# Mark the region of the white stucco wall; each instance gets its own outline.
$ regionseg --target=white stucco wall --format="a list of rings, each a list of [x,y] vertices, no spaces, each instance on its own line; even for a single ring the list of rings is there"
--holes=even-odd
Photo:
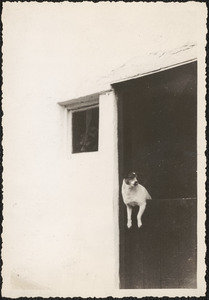
[[[70,154],[67,150],[66,168],[68,172],[66,176],[67,180],[67,192],[65,195],[65,213],[69,226],[68,234],[69,242],[69,246],[64,250],[68,249],[64,262],[63,267],[66,271],[60,283],[64,288],[66,295],[86,295],[86,291],[89,291],[89,295],[108,295],[108,290],[110,291],[118,287],[118,198],[118,183],[117,160],[117,111],[116,100],[112,92],[100,96],[99,101],[99,152]],[[69,124],[67,130],[68,137],[71,141],[71,132]],[[65,147],[69,149],[69,141]],[[66,245],[66,239],[63,244]]]
[[[14,296],[21,295],[30,295],[31,291],[36,295],[44,295],[50,293],[66,296],[82,296],[88,291],[90,296],[95,294],[95,286],[100,295],[115,288],[118,278],[117,261],[118,257],[117,206],[117,157],[116,153],[117,145],[117,135],[116,101],[112,93],[100,96],[99,103],[100,116],[99,121],[99,151],[90,153],[70,154],[70,148],[68,148],[71,131],[66,118],[66,109],[54,103],[48,106],[40,105],[34,114],[34,106],[24,105],[18,109],[19,114],[9,114],[12,118],[11,129],[18,139],[18,143],[13,145],[14,152],[4,153],[4,163],[11,169],[13,176],[7,173],[7,167],[4,174],[4,198],[8,199],[3,212],[10,211],[4,223],[5,235],[4,243],[5,247],[4,251],[9,251],[11,259],[4,266],[4,292]],[[4,142],[9,146],[10,133],[6,131]],[[19,130],[19,125],[23,122],[28,125]]]

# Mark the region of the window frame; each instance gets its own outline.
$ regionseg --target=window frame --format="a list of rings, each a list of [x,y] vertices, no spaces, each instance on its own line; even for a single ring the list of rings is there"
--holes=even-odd
[[[97,107],[100,109],[99,98],[101,93],[95,93],[90,95],[89,95],[77,98],[76,98],[62,102],[58,102],[59,105],[64,108],[65,112],[65,123],[66,131],[65,129],[66,143],[66,155],[68,159],[77,155],[81,153],[84,155],[90,155],[93,153],[94,155],[99,152],[100,144],[99,146],[100,126],[100,122],[99,120],[98,133],[98,149],[97,151],[87,152],[83,152],[73,153],[73,133],[72,118],[73,112],[85,110]]]

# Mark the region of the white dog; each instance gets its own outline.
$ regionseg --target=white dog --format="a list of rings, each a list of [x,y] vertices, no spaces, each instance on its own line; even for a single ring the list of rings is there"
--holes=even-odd
[[[131,217],[132,213],[132,207],[137,206],[139,206],[139,211],[137,217],[137,221],[139,229],[142,225],[142,223],[141,218],[143,214],[146,207],[146,201],[147,199],[151,199],[151,197],[146,189],[141,185],[138,182],[136,173],[132,172],[130,173],[129,173],[128,177],[123,179],[122,188],[122,192],[123,200],[127,208],[127,226],[129,229],[132,225],[132,221]]]

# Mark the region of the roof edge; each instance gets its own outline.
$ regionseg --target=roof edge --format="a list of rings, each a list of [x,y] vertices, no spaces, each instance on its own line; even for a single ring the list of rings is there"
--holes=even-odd
[[[190,59],[190,60],[175,64],[168,66],[163,67],[158,69],[147,72],[136,74],[138,75],[128,76],[128,77],[117,80],[112,80],[114,81],[110,82],[110,85],[113,86],[113,85],[118,83],[127,81],[136,79],[138,78],[147,76],[167,70],[177,67],[187,64],[197,61],[197,58],[193,58],[195,59]]]

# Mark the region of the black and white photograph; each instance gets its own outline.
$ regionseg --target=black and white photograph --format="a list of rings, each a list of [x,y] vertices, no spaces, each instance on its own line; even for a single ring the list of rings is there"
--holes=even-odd
[[[205,112],[206,104],[206,28],[207,8],[206,3],[190,1],[184,2],[101,2],[9,2],[3,2],[2,20],[3,26],[3,84],[2,88],[3,130],[3,173],[2,296],[11,298],[24,297],[139,297],[196,297],[205,296],[206,290],[205,240],[206,168]]]

